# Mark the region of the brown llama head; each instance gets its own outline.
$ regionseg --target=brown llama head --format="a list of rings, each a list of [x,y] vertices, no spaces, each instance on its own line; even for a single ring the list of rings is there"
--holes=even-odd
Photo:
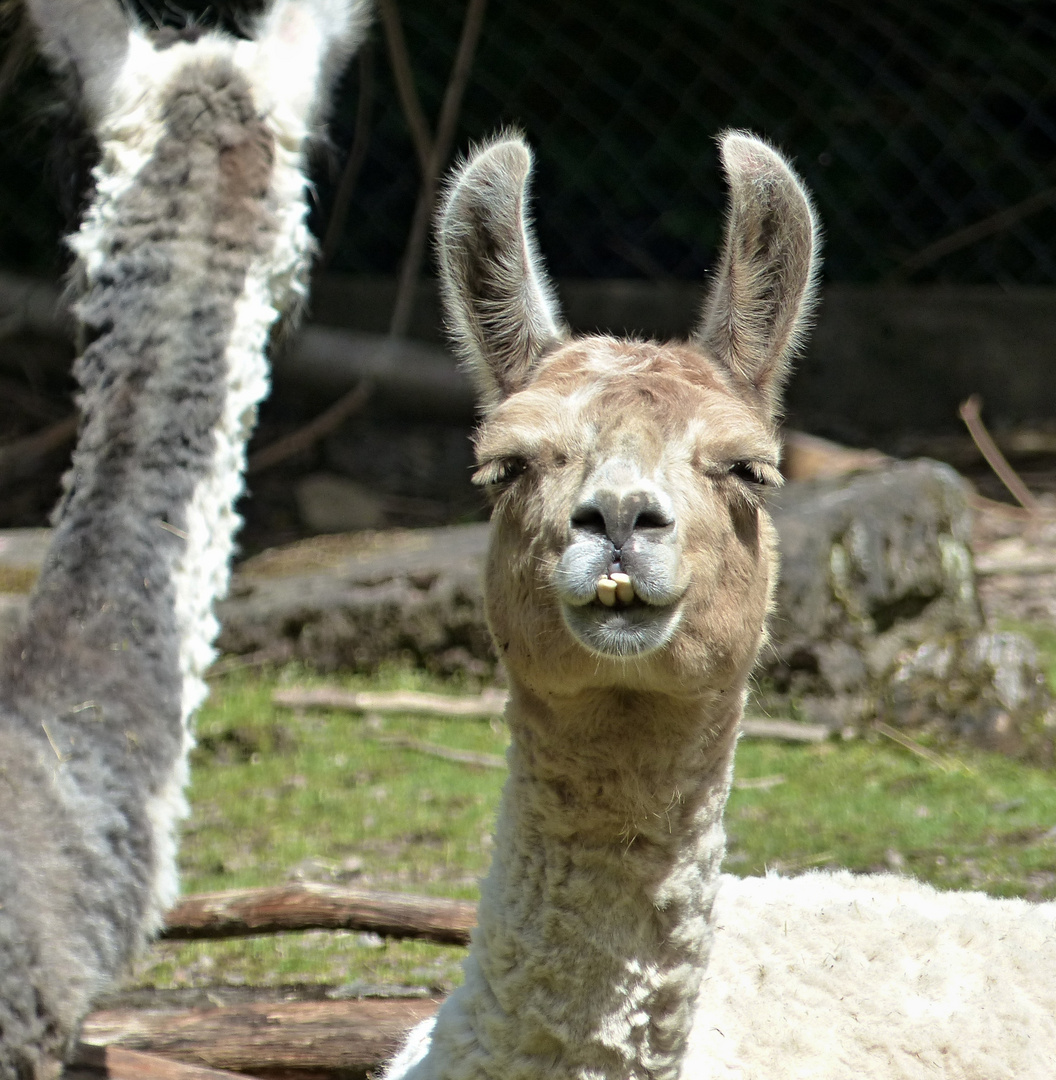
[[[515,683],[541,696],[599,690],[649,691],[688,696],[741,690],[762,640],[775,560],[774,531],[762,505],[766,488],[780,484],[776,415],[791,356],[803,336],[813,300],[817,230],[808,195],[778,152],[750,135],[731,131],[719,143],[731,194],[724,249],[696,334],[689,342],[666,344],[599,336],[572,338],[562,325],[523,208],[532,155],[521,139],[508,136],[481,147],[453,177],[439,221],[439,251],[446,312],[453,337],[478,386],[484,415],[476,440],[478,470],[473,479],[487,489],[494,503],[493,534],[486,579],[488,618],[501,655]]]

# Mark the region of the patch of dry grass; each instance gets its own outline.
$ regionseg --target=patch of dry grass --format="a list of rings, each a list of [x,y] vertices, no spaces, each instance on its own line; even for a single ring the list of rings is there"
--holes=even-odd
[[[192,815],[184,831],[181,860],[184,892],[274,884],[297,877],[473,900],[490,857],[491,835],[503,774],[417,753],[383,741],[392,735],[487,754],[503,754],[507,734],[499,722],[405,716],[370,717],[325,710],[297,713],[272,706],[271,694],[279,686],[317,681],[293,667],[254,675],[240,672],[220,680],[199,719],[191,792]],[[845,866],[857,871],[894,870],[917,876],[944,888],[972,888],[1039,899],[1056,897],[1056,780],[1052,773],[982,753],[963,753],[940,766],[878,737],[808,746],[745,739],[738,750],[737,779],[727,814],[730,842],[727,867],[732,873],[797,872],[813,866]],[[372,934],[310,932],[219,942],[157,943],[132,974],[131,985],[183,986],[319,983],[348,986],[413,985],[448,992],[459,980],[462,949],[412,942],[385,942]],[[401,670],[369,678],[344,677],[340,684],[354,690],[414,689],[459,694],[465,687]]]

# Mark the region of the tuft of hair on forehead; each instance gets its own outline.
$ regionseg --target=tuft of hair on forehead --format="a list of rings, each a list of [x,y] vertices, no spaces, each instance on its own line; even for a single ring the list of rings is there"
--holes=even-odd
[[[769,416],[777,414],[781,393],[793,358],[805,340],[816,300],[819,265],[820,230],[808,191],[779,152],[765,142],[746,132],[728,131],[719,138],[720,154],[729,186],[729,200],[723,248],[695,338],[740,383],[754,390]]]
[[[475,149],[450,179],[436,224],[444,313],[455,346],[474,379],[485,413],[529,383],[542,357],[566,338],[552,290],[537,251],[525,204],[533,156],[519,133],[505,133]],[[793,357],[808,328],[816,291],[819,233],[809,195],[783,157],[764,141],[744,132],[728,132],[720,138],[721,157],[729,185],[729,202],[723,251],[693,344],[708,356],[735,392],[754,404],[768,422],[777,416],[781,391]]]
[[[526,385],[541,354],[565,337],[553,291],[538,253],[525,207],[533,154],[519,133],[506,132],[474,149],[449,180],[437,219],[437,248],[446,321],[455,346],[476,385],[485,411]]]

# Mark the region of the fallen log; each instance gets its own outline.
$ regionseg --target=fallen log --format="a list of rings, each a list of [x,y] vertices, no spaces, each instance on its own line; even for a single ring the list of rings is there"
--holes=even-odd
[[[76,1047],[72,1061],[63,1074],[65,1080],[123,1080],[238,1080],[248,1074],[199,1066],[115,1045],[101,1046],[81,1042]]]
[[[831,729],[826,725],[761,717],[745,716],[741,722],[740,732],[742,737],[768,739],[790,742],[800,742],[817,743],[829,738],[832,733]]]
[[[506,692],[492,689],[473,697],[455,697],[410,691],[380,692],[356,692],[330,686],[309,688],[297,687],[277,690],[272,698],[274,704],[289,708],[317,708],[379,713],[408,713],[448,717],[491,717],[503,715],[507,699]]]
[[[212,939],[314,929],[337,929],[367,931],[395,938],[417,938],[445,944],[468,945],[471,930],[476,924],[476,904],[465,901],[350,889],[316,883],[292,883],[285,886],[206,893],[185,897],[167,914],[161,937],[173,940]]]
[[[273,359],[274,377],[278,383],[291,382],[331,395],[345,392],[358,383],[372,383],[380,399],[401,409],[453,422],[471,423],[474,416],[474,400],[471,383],[451,353],[441,347],[420,341],[367,332],[306,324]]]
[[[272,698],[274,704],[290,708],[316,708],[378,713],[405,713],[448,717],[503,716],[508,694],[492,688],[475,697],[453,697],[407,691],[385,692],[357,692],[329,686],[311,688],[295,687],[275,691]],[[792,721],[748,716],[742,721],[741,735],[751,738],[767,738],[796,742],[820,742],[831,734],[828,726]],[[393,737],[383,741],[424,752],[447,751],[442,755],[472,764],[479,755],[420,743],[414,740]],[[491,765],[492,761],[482,761],[482,765]]]
[[[86,1018],[81,1041],[92,1046],[119,1046],[211,1069],[223,1069],[264,1077],[282,1077],[303,1080],[362,1077],[392,1056],[412,1026],[435,1013],[438,1001],[409,1000],[266,1003],[213,1009],[149,1011],[126,1009],[96,1011]]]

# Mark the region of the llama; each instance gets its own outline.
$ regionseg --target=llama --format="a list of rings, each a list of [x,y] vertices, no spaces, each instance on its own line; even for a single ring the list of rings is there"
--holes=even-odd
[[[814,295],[816,230],[809,198],[775,151],[745,134],[731,133],[721,143],[731,196],[724,254],[695,340],[674,346],[601,337],[569,339],[562,328],[523,210],[531,155],[519,139],[504,139],[482,148],[454,179],[439,221],[439,252],[446,313],[486,411],[476,441],[479,482],[495,502],[485,580],[487,619],[509,679],[510,772],[499,811],[495,859],[485,881],[464,985],[442,1006],[422,1061],[405,1054],[390,1074],[411,1080],[676,1077],[710,943],[710,917],[724,845],[722,818],[747,680],[759,649],[771,593],[775,534],[761,504],[764,488],[780,483],[775,415],[789,360],[803,333]]]
[[[478,473],[494,504],[485,586],[488,623],[510,679],[508,773],[463,986],[411,1037],[386,1074],[388,1080],[693,1080],[789,1077],[1041,1077],[1056,1059],[1056,1000],[1025,977],[1056,963],[1054,908],[968,895],[949,898],[899,878],[811,875],[797,880],[721,878],[723,815],[748,676],[762,641],[775,566],[775,533],[763,505],[765,489],[780,483],[775,422],[783,379],[809,318],[814,293],[817,231],[809,198],[788,165],[770,146],[736,131],[720,140],[730,199],[723,255],[693,340],[675,344],[569,336],[561,325],[524,210],[531,155],[518,137],[501,138],[477,151],[451,182],[437,228],[445,308],[454,339],[476,381],[484,414],[476,440]],[[962,949],[986,934],[1016,937],[1004,963]]]
[[[266,345],[278,313],[303,297],[312,243],[305,224],[303,153],[329,84],[366,29],[366,0],[274,0],[249,41],[206,33],[193,42],[157,43],[125,19],[119,0],[28,0],[46,55],[75,82],[100,145],[93,203],[71,244],[82,295],[76,309],[88,343],[74,368],[80,386],[81,430],[55,519],[54,536],[22,630],[3,656],[0,678],[0,821],[0,1078],[56,1076],[93,998],[116,978],[176,897],[176,828],[186,809],[183,795],[192,714],[206,694],[203,673],[213,656],[213,598],[226,589],[246,440],[267,385]]]

